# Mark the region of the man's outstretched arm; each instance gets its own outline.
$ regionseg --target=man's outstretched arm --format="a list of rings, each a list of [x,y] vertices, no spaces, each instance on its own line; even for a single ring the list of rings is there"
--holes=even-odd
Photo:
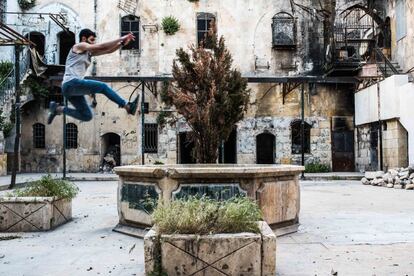
[[[74,46],[74,51],[80,53],[82,53],[86,51],[90,52],[93,55],[100,55],[113,52],[120,48],[122,45],[122,41],[125,45],[128,43],[132,40],[136,39],[135,38],[132,33],[129,34],[124,36],[120,38],[107,42],[95,44],[91,44],[84,42],[79,43]]]

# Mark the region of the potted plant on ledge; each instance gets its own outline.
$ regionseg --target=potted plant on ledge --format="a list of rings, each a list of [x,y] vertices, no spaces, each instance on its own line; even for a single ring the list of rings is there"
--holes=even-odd
[[[276,267],[276,236],[265,222],[261,221],[261,212],[257,204],[249,199],[238,197],[221,202],[203,197],[204,198],[192,198],[159,204],[153,214],[155,225],[147,234],[144,239],[145,257],[145,267],[146,275],[275,275]]]
[[[47,231],[67,222],[72,219],[72,199],[78,194],[79,188],[69,181],[59,179],[55,179],[49,175],[43,177],[39,180],[32,183],[28,186],[22,189],[18,189],[8,194],[4,197],[0,197],[0,232],[20,232]]]

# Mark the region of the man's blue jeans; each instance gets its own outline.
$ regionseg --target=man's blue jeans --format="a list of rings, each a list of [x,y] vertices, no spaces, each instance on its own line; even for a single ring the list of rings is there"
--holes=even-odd
[[[127,103],[125,99],[120,96],[106,84],[102,82],[91,80],[77,79],[73,79],[63,84],[62,89],[62,93],[66,98],[75,108],[75,109],[67,107],[64,108],[63,112],[67,115],[82,121],[89,121],[92,119],[93,115],[92,111],[84,95],[97,94],[102,94],[112,101],[116,103],[120,107],[124,107]]]

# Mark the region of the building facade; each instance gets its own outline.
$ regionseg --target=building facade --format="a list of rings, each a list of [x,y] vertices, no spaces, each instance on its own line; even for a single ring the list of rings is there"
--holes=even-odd
[[[126,98],[141,91],[139,77],[166,77],[170,75],[176,49],[199,43],[212,19],[216,22],[219,36],[224,36],[227,46],[233,57],[233,65],[252,80],[249,84],[251,91],[250,107],[244,119],[236,125],[232,134],[224,147],[224,161],[230,163],[250,164],[259,163],[301,164],[301,89],[304,88],[305,144],[305,163],[323,164],[337,171],[354,170],[359,166],[354,163],[359,153],[354,146],[354,101],[355,83],[327,82],[322,79],[327,75],[327,63],[333,63],[332,58],[343,54],[342,59],[354,58],[356,52],[349,48],[332,49],[332,41],[335,37],[329,20],[341,23],[348,22],[345,13],[357,4],[366,5],[365,1],[336,1],[336,7],[329,1],[304,0],[300,1],[258,1],[244,0],[215,1],[201,0],[191,2],[187,0],[150,1],[115,0],[107,1],[98,0],[82,2],[38,0],[30,12],[43,14],[52,13],[61,14],[64,18],[60,21],[68,30],[67,32],[46,15],[6,15],[6,23],[36,43],[36,48],[46,65],[64,65],[66,56],[72,45],[78,40],[77,35],[82,28],[90,28],[96,30],[99,42],[109,40],[131,31],[138,37],[135,43],[110,55],[94,58],[87,75],[94,77],[107,77],[108,84]],[[142,144],[145,152],[145,163],[191,163],[191,144],[185,138],[189,128],[183,120],[172,126],[157,125],[157,118],[165,107],[155,90],[160,91],[164,85],[161,81],[145,86],[145,101],[149,104],[143,127],[140,114],[132,118],[102,95],[97,96],[98,105],[93,109],[94,119],[83,123],[68,117],[65,126],[62,117],[58,117],[51,125],[47,125],[47,103],[51,100],[63,101],[57,81],[46,81],[49,94],[26,102],[22,109],[21,172],[62,171],[63,129],[66,129],[67,170],[94,172],[100,170],[108,163],[119,165],[142,163]],[[320,76],[321,82],[300,84],[281,81],[267,82],[254,81],[261,77],[293,78],[300,76]],[[173,35],[167,35],[162,28],[162,19],[168,16],[176,17],[180,25],[179,31]],[[7,0],[7,11],[21,11],[16,1]],[[325,15],[333,9],[336,15],[333,19]],[[59,74],[45,76],[46,79],[59,79]],[[334,70],[333,77],[344,76]],[[145,142],[141,140],[143,130],[146,135]],[[34,92],[27,89],[28,94]]]

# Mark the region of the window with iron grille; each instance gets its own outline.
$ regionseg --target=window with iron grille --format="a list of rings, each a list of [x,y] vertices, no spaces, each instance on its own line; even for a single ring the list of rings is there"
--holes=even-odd
[[[76,149],[78,146],[78,130],[77,126],[73,123],[67,123],[66,126],[66,149]]]
[[[45,148],[45,127],[44,125],[40,123],[37,123],[33,125],[33,147],[36,148],[41,148],[41,149]]]
[[[213,21],[215,21],[215,17],[213,14],[207,13],[198,13],[197,16],[197,42],[199,46],[202,45],[206,48],[210,49],[212,48],[211,41],[208,36],[208,32],[210,28]]]
[[[302,151],[301,130],[301,120],[294,120],[291,124],[292,146],[291,144],[292,154],[300,154]],[[304,153],[310,153],[310,135],[311,125],[305,122],[304,129]]]
[[[132,15],[128,15],[121,18],[121,36],[127,35],[127,34],[131,32],[136,37],[135,41],[132,41],[127,45],[121,48],[123,50],[139,49],[139,35],[140,19],[137,17]]]
[[[145,136],[144,143],[144,152],[147,153],[157,153],[158,151],[158,124],[145,124],[144,127],[144,132]]]
[[[282,12],[275,15],[272,19],[272,43],[274,48],[292,48],[296,47],[296,25],[294,17],[288,13]]]
[[[7,0],[2,0],[0,3],[0,22],[2,23],[6,23],[6,14],[5,14],[7,6]]]

